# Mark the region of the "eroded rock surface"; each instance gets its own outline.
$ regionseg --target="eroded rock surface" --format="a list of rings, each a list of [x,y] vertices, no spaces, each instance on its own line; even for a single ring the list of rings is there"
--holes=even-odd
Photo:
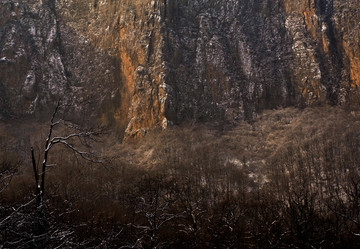
[[[69,112],[80,120],[89,119],[114,127],[127,137],[137,136],[150,128],[182,123],[187,120],[204,121],[232,121],[253,118],[260,110],[282,106],[306,106],[324,103],[357,107],[359,103],[360,67],[360,0],[298,0],[231,0],[227,1],[213,0],[117,0],[1,0],[0,5],[0,111],[1,119],[40,115],[51,111],[57,100],[61,99],[70,106]]]

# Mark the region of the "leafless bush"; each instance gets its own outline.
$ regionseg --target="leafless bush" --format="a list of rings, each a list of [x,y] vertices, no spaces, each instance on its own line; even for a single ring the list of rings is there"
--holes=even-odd
[[[356,113],[348,113],[337,108],[321,107],[301,111],[296,109],[283,109],[266,112],[253,124],[242,123],[232,129],[219,131],[202,126],[189,126],[177,128],[158,134],[151,134],[136,144],[112,145],[105,154],[112,158],[105,168],[88,161],[77,160],[65,149],[57,147],[48,161],[62,161],[47,174],[47,235],[48,247],[107,248],[349,248],[358,248],[360,243],[359,212],[359,172],[360,116]],[[20,238],[28,238],[22,231],[29,231],[30,222],[35,200],[29,198],[10,203],[8,207],[17,210],[11,218],[3,222],[7,231],[14,225],[19,227],[16,234],[7,233],[5,239],[9,248]],[[2,196],[7,195],[29,177],[20,175],[15,177]],[[13,210],[3,209],[7,218]],[[20,223],[25,225],[20,229]]]

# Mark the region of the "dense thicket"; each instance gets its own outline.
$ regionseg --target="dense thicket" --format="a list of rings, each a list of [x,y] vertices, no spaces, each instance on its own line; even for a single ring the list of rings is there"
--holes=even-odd
[[[323,107],[302,110],[288,109],[265,112],[254,124],[242,123],[234,127],[223,129],[195,126],[176,128],[157,134],[150,134],[136,144],[121,144],[103,145],[97,150],[109,159],[106,164],[93,164],[82,161],[67,151],[58,150],[52,154],[51,160],[59,164],[49,172],[46,202],[47,210],[41,232],[35,224],[36,215],[34,189],[30,166],[24,163],[21,167],[14,157],[4,157],[0,162],[0,187],[8,184],[9,176],[13,176],[11,182],[0,194],[0,248],[226,248],[360,248],[360,175],[359,170],[360,156],[360,116],[355,112],[349,113],[336,108]]]

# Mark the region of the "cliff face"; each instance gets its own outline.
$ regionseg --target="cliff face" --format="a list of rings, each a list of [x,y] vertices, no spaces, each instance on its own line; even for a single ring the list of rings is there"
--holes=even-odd
[[[292,105],[306,106],[323,103],[357,106],[360,82],[360,23],[359,0],[321,0],[317,1],[267,0],[228,0],[164,0],[160,1],[140,0],[31,0],[7,0],[0,3],[0,114],[2,119],[37,114],[49,111],[59,97],[70,106],[69,112],[78,117],[89,117],[115,127],[127,137],[136,136],[150,128],[158,126],[166,127],[170,123],[180,123],[186,120],[206,121],[251,119],[261,109]]]
[[[64,46],[66,64],[71,75],[70,79],[74,84],[82,80],[78,85],[86,90],[96,88],[94,98],[98,105],[102,123],[115,125],[119,130],[125,131],[127,136],[135,136],[149,128],[161,124],[165,118],[164,111],[164,105],[166,98],[166,93],[164,89],[164,73],[162,49],[163,45],[161,23],[160,5],[155,2],[139,0],[115,1],[99,1],[89,0],[67,1],[63,0],[56,3],[59,23]],[[85,42],[90,51],[78,51],[84,46],[79,39]],[[93,62],[93,67],[89,68],[87,64],[89,60]],[[107,61],[100,55],[105,54]],[[89,52],[93,57],[89,58]]]
[[[19,116],[28,114],[33,115],[47,110],[51,112],[56,101],[60,99],[71,107],[68,111],[78,117],[91,117],[103,123],[117,127],[120,132],[131,136],[162,123],[164,118],[164,106],[166,94],[163,88],[162,40],[160,24],[160,10],[157,3],[148,1],[93,1],[88,0],[68,1],[64,0],[54,1],[38,1],[2,1],[0,23],[0,49],[1,53],[0,92],[1,113],[3,117]]]
[[[177,89],[175,98],[179,104],[175,105],[176,120],[182,120],[188,115],[197,119],[208,118],[223,113],[228,119],[239,118],[250,118],[260,109],[286,105],[310,105],[320,102],[329,102],[333,104],[355,103],[350,99],[358,93],[357,88],[359,81],[359,29],[360,15],[355,6],[359,6],[360,1],[326,1],[256,0],[254,1],[184,1],[174,1],[167,18],[166,38],[168,42],[167,55],[172,79],[168,81]],[[193,91],[186,90],[191,86]]]

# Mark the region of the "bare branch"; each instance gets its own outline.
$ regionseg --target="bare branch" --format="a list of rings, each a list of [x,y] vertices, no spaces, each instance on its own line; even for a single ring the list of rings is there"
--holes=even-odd
[[[11,173],[11,174],[1,179],[1,183],[2,182],[4,186],[0,189],[0,193],[5,190],[10,183],[14,175],[14,173]]]
[[[102,161],[96,160],[90,157],[95,157],[95,155],[91,153],[83,151],[81,151],[77,149],[72,145],[69,143],[65,141],[60,140],[56,142],[59,143],[60,143],[82,157],[84,159],[88,161],[90,161],[96,163],[102,163]]]
[[[58,110],[60,103],[60,101],[58,101],[54,112],[52,116],[50,124],[49,133],[45,143],[45,150],[43,163],[42,165],[41,180],[40,191],[38,188],[39,194],[39,198],[38,203],[39,205],[42,200],[42,198],[44,194],[45,186],[45,173],[48,154],[49,149],[48,149],[52,134],[54,126],[58,123],[56,121],[54,124],[54,120]]]
[[[31,149],[32,162],[34,174],[36,185],[37,186],[38,186],[39,178],[39,176],[36,163],[35,159],[34,150],[32,146]]]
[[[28,202],[24,204],[23,204],[19,207],[17,209],[13,209],[13,212],[4,219],[0,221],[0,227],[5,224],[8,220],[22,209],[28,206],[32,203],[37,199],[37,195],[36,197],[32,199]]]
[[[81,133],[77,133],[71,134],[65,137],[56,137],[52,138],[47,148],[48,151],[52,146],[60,141],[64,141],[68,140],[72,138],[85,138],[89,137],[93,135],[97,135],[99,133],[93,132],[79,132]]]
[[[54,127],[58,125],[63,123],[63,120],[61,119],[55,122],[53,122],[50,124]]]

